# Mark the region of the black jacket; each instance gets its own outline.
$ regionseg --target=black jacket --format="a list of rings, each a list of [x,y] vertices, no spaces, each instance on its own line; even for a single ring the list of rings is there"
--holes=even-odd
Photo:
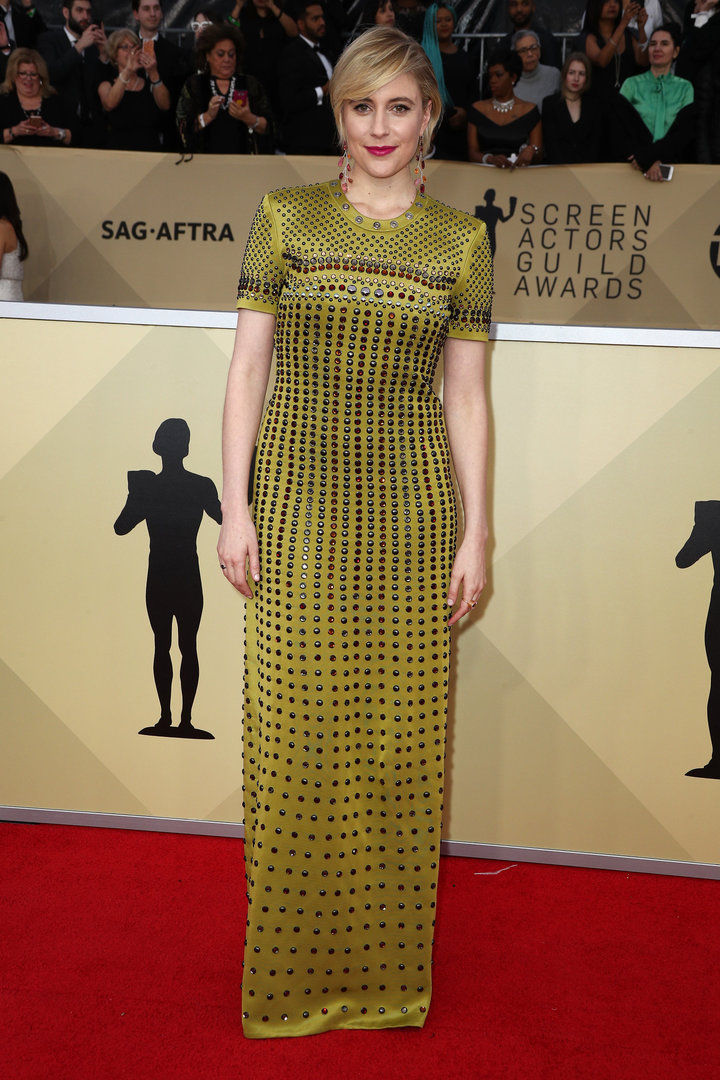
[[[35,48],[40,35],[48,30],[38,10],[25,8],[18,0],[0,0],[0,6],[6,9],[10,8],[12,17],[14,32],[14,43],[16,47]]]
[[[192,70],[184,51],[166,38],[159,37],[155,42],[155,52],[159,76],[169,90],[171,101],[170,110],[162,113],[161,124],[161,134],[164,150],[180,152],[181,148],[175,120],[175,112],[182,88],[187,77]]]
[[[323,86],[328,80],[326,69],[314,50],[302,38],[297,37],[290,42],[282,54],[279,78],[279,96],[282,112],[282,147],[289,154],[333,154],[337,152],[337,135],[328,95],[324,97],[321,105],[317,100],[316,87]]]
[[[542,110],[542,123],[544,156],[546,164],[565,164],[594,163],[602,160],[603,147],[602,136],[604,129],[603,110],[601,104],[589,95],[582,96],[580,117],[577,122],[573,122],[562,94],[557,93],[544,99]]]
[[[700,163],[720,164],[720,13],[713,15],[703,27],[697,29],[688,16],[695,6],[691,2],[686,10],[685,37],[676,63],[675,74],[692,82],[695,90],[696,119],[695,136],[695,160]]]
[[[97,46],[89,46],[81,56],[70,41],[64,29],[46,31],[39,38],[38,49],[47,62],[51,84],[59,94],[68,115],[72,119],[73,145],[96,147],[103,145],[103,127],[102,112],[96,89],[102,71],[110,66],[101,63]]]

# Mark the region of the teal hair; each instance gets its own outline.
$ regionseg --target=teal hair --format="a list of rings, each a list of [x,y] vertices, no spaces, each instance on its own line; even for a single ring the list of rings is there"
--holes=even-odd
[[[436,17],[439,7],[450,11],[453,18],[454,27],[457,26],[457,14],[453,6],[449,3],[439,3],[433,2],[426,11],[421,45],[432,65],[436,78],[443,103],[447,110],[455,107],[445,83],[442,60],[437,34],[436,23]]]

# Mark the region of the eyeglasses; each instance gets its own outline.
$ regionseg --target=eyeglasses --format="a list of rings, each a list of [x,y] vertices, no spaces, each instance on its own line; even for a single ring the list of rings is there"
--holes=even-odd
[[[17,73],[17,77],[23,79],[40,79],[39,73],[35,72],[27,72],[20,71]]]
[[[191,28],[193,32],[197,32],[206,28],[211,25],[211,21],[204,21],[200,22],[196,21],[191,21]]]
[[[539,51],[539,45],[533,43],[533,45],[516,49],[517,55],[521,56]]]

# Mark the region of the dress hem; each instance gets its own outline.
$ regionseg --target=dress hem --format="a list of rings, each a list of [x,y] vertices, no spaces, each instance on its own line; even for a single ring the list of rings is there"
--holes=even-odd
[[[378,1031],[385,1029],[412,1028],[420,1029],[425,1025],[426,1016],[415,1022],[409,1021],[405,1019],[388,1021],[387,1023],[379,1023],[374,1020],[370,1020],[365,1024],[355,1021],[344,1024],[331,1023],[326,1027],[315,1027],[311,1029],[297,1030],[290,1030],[282,1028],[266,1030],[266,1025],[261,1025],[262,1030],[256,1025],[252,1025],[253,1031],[246,1030],[243,1026],[243,1037],[254,1040],[261,1039],[297,1037],[303,1037],[326,1034],[333,1031],[352,1030]]]

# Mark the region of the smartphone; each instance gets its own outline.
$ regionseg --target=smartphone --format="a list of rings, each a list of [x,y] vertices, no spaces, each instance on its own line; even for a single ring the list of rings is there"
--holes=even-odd
[[[674,172],[674,166],[664,164],[660,164],[659,169],[663,180],[668,181],[672,179]]]
[[[45,126],[45,121],[42,116],[36,115],[32,115],[26,118],[27,124],[37,129],[41,128]]]
[[[149,39],[143,39],[142,48],[143,52],[153,57],[155,56],[154,41]]]
[[[233,101],[239,103],[241,107],[247,106],[248,100],[248,90],[235,90],[233,93]]]

